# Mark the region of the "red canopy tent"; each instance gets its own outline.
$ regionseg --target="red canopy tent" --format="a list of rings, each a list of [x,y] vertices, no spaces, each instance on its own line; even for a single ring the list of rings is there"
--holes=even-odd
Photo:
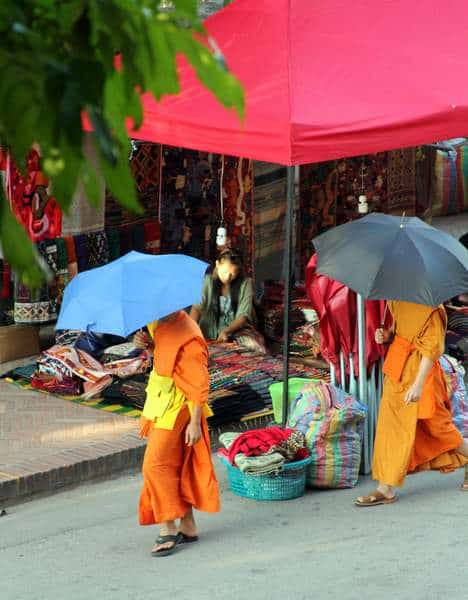
[[[145,118],[142,128],[131,135],[138,139],[290,165],[316,162],[431,142],[463,135],[468,128],[468,87],[464,79],[468,69],[468,3],[464,0],[380,0],[238,0],[205,21],[207,30],[219,46],[229,67],[246,88],[246,120],[241,126],[234,112],[225,110],[197,80],[192,69],[181,60],[181,93],[157,103],[148,95],[144,97]]]
[[[468,127],[468,87],[463,79],[468,71],[468,3],[464,0],[379,0],[238,0],[206,21],[206,29],[219,46],[229,67],[244,85],[246,96],[246,120],[241,125],[234,113],[224,109],[196,79],[193,70],[180,59],[181,94],[156,103],[148,94],[144,98],[144,121],[140,130],[131,132],[133,138],[218,153],[236,155],[291,166],[427,143],[463,135]],[[286,239],[286,318],[289,313],[292,266],[292,239],[294,174],[289,167]],[[285,317],[285,382],[288,374],[288,321]],[[363,304],[358,304],[358,323],[364,339]],[[364,372],[364,342],[360,346],[360,373]],[[287,414],[287,388],[285,384],[283,416]],[[360,382],[361,398],[365,397],[364,382]]]

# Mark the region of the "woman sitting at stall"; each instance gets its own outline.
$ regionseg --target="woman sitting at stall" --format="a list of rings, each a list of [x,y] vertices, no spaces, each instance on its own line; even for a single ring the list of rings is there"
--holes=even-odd
[[[191,310],[191,316],[199,325],[206,339],[221,342],[227,342],[232,341],[253,351],[264,354],[266,353],[264,338],[255,328],[256,322],[254,304],[253,279],[244,276],[242,260],[238,252],[231,249],[225,249],[219,256],[214,269],[212,273],[206,275],[202,291],[202,300],[200,305],[194,305]]]

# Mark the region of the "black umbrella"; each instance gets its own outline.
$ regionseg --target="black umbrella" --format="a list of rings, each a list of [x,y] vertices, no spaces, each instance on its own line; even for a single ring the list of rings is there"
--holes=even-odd
[[[317,272],[343,283],[367,299],[389,299],[406,301],[435,307],[450,298],[468,291],[468,250],[453,237],[428,225],[417,218],[396,217],[378,213],[373,213],[361,219],[335,228],[317,237],[313,242],[318,254]]]

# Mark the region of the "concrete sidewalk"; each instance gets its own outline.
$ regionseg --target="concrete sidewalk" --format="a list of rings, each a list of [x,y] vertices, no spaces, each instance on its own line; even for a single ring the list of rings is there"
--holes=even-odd
[[[52,492],[61,488],[89,480],[107,476],[132,468],[140,466],[146,443],[138,437],[139,419],[114,414],[80,405],[43,393],[21,389],[0,379],[0,508],[23,500],[41,492]]]

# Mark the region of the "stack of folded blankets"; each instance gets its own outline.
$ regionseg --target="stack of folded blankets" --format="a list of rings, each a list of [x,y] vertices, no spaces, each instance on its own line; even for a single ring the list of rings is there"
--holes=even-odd
[[[284,463],[302,460],[309,456],[309,452],[306,448],[304,435],[300,432],[292,429],[283,429],[278,426],[249,431],[244,433],[226,432],[220,436],[219,440],[223,447],[217,452],[220,456],[224,457],[246,474],[255,475],[268,475],[277,473],[283,469]]]

